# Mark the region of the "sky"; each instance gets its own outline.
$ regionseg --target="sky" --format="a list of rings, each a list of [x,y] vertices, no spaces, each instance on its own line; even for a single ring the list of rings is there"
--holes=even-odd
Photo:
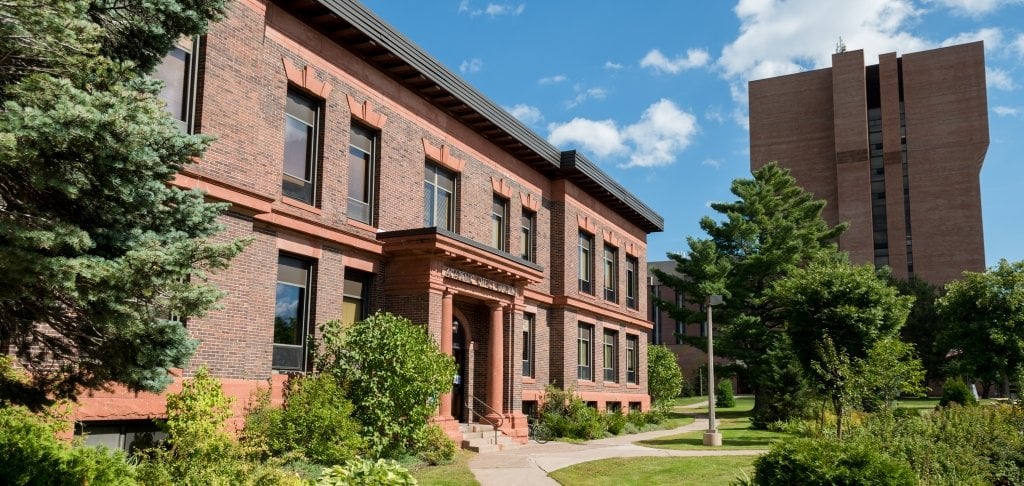
[[[866,64],[877,64],[879,54],[893,52],[902,54],[978,40],[985,41],[990,145],[981,173],[982,206],[987,265],[1024,259],[1024,105],[1024,0],[873,0],[843,1],[806,0],[670,1],[573,0],[512,2],[479,0],[364,0],[364,4],[443,64],[561,150],[578,149],[665,219],[665,231],[648,236],[648,260],[666,260],[666,252],[686,253],[688,236],[703,237],[698,220],[713,213],[710,202],[735,200],[729,190],[732,179],[750,177],[747,81],[828,67],[840,37],[848,50],[864,49]]]

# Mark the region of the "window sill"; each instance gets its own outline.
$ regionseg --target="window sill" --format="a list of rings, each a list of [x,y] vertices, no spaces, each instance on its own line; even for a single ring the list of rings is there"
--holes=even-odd
[[[641,387],[637,384],[627,383],[626,386],[627,389],[638,389]]]
[[[620,383],[616,382],[610,382],[606,381],[602,383],[605,387],[614,388],[618,388],[621,386]]]
[[[582,386],[590,388],[594,388],[596,385],[594,381],[589,380],[577,379],[577,386]]]
[[[376,233],[380,230],[378,228],[366,223],[356,220],[349,218],[347,220],[347,224],[366,231]]]
[[[522,383],[525,384],[534,384],[536,383],[536,379],[532,377],[528,377],[524,376],[522,378]]]
[[[321,216],[323,213],[322,209],[316,207],[295,199],[286,196],[282,196],[281,201],[284,204],[290,206]]]

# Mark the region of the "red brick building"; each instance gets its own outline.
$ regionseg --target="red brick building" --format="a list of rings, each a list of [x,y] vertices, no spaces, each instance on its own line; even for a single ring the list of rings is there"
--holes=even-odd
[[[461,368],[450,395],[442,396],[438,419],[452,435],[459,435],[456,424],[501,414],[505,432],[525,440],[525,412],[535,406],[547,384],[573,388],[599,409],[650,407],[646,387],[647,282],[646,236],[663,228],[663,219],[580,154],[553,147],[361,5],[346,1],[286,1],[238,0],[209,34],[171,53],[157,75],[169,82],[164,95],[185,129],[218,136],[205,158],[176,177],[175,186],[204,190],[211,200],[229,202],[222,238],[252,238],[252,245],[213,280],[228,293],[221,310],[185,323],[200,345],[185,375],[203,364],[224,381],[240,412],[252,389],[271,381],[277,391],[287,372],[309,370],[309,352],[322,323],[332,319],[355,320],[381,308],[424,324]],[[129,421],[150,419],[163,413],[164,397],[95,392],[82,399],[75,416],[90,430],[120,435],[122,445],[133,430]]]
[[[755,169],[772,160],[789,169],[800,185],[827,203],[823,214],[828,223],[849,222],[850,228],[840,237],[840,248],[849,253],[853,262],[890,266],[898,278],[913,276],[938,285],[960,277],[962,271],[984,271],[985,265],[979,175],[989,141],[983,43],[978,42],[897,56],[893,53],[880,55],[878,64],[865,67],[863,50],[834,54],[833,67],[749,82],[751,168]]]

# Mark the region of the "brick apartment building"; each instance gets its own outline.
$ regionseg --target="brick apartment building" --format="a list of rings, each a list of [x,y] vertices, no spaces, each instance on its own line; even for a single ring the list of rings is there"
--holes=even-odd
[[[203,364],[221,378],[239,413],[254,388],[270,381],[278,397],[287,372],[310,370],[309,355],[320,324],[337,318],[351,322],[381,308],[425,324],[444,352],[453,354],[461,369],[450,394],[441,397],[438,421],[455,437],[458,423],[501,414],[505,433],[526,440],[525,413],[535,407],[547,384],[571,387],[599,409],[647,409],[646,362],[648,319],[646,237],[664,226],[661,217],[577,152],[559,150],[534,133],[364,7],[353,1],[286,1],[238,0],[206,36],[182,44],[168,55],[156,76],[168,81],[164,96],[185,130],[216,135],[218,139],[200,162],[176,176],[175,186],[202,189],[210,199],[232,204],[220,221],[226,228],[221,238],[252,238],[252,245],[213,280],[227,293],[222,309],[184,323],[200,345],[184,376]],[[81,398],[75,417],[96,441],[123,446],[165,408],[163,395],[95,392]]]
[[[833,67],[749,82],[751,169],[757,169],[772,160],[789,169],[800,185],[827,203],[822,214],[828,223],[849,222],[850,228],[840,237],[839,248],[849,253],[851,262],[890,266],[898,278],[914,277],[939,285],[960,277],[963,271],[983,271],[985,263],[981,211],[979,174],[989,142],[983,43],[978,42],[897,56],[893,53],[880,55],[878,65],[865,66],[863,50],[833,54]],[[687,378],[696,379],[697,368],[707,362],[705,353],[676,339],[675,334],[705,336],[705,329],[678,323],[652,306],[652,343],[666,345],[675,352]],[[670,301],[678,299],[673,290],[652,279],[649,293]],[[674,261],[650,263],[665,271],[675,271]]]

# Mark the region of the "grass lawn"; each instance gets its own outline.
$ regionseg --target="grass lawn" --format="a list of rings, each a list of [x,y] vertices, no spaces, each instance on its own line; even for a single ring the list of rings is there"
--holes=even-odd
[[[583,485],[590,486],[634,484],[651,485],[729,485],[743,470],[748,475],[752,473],[752,466],[755,456],[716,456],[714,457],[656,457],[615,458],[583,463],[554,471],[549,476],[563,485]]]
[[[468,462],[475,454],[469,451],[459,449],[456,453],[456,456],[451,464],[435,466],[422,466],[409,469],[420,485],[429,486],[445,486],[480,485],[468,466]]]
[[[753,398],[736,398],[736,407],[722,408],[716,407],[716,417],[719,421],[719,430],[723,437],[723,445],[720,449],[767,449],[772,443],[790,435],[783,433],[752,429],[750,425],[750,412],[753,407]],[[703,444],[703,431],[695,431],[683,434],[642,441],[638,442],[639,445],[658,448],[687,450],[707,448]],[[708,413],[706,408],[687,409],[687,413]]]
[[[706,396],[693,396],[687,397],[676,398],[673,405],[676,407],[690,405],[700,403],[707,403],[708,397]]]
[[[931,397],[927,398],[907,398],[895,400],[896,408],[926,409],[930,410],[935,408],[939,404],[940,398],[936,397]],[[979,404],[985,405],[994,403],[999,401],[992,399],[980,399]]]

